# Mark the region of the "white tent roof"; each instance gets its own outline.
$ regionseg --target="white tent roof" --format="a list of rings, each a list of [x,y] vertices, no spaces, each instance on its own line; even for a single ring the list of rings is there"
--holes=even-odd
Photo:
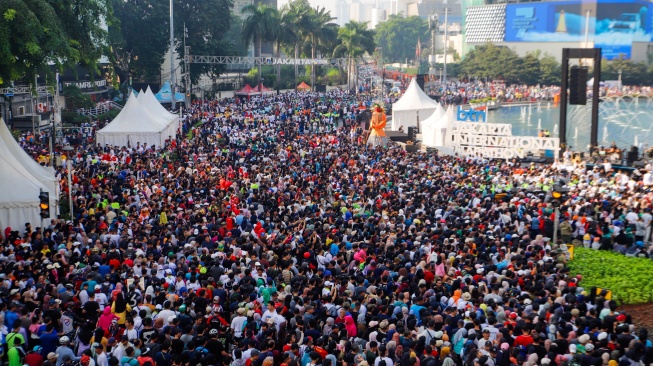
[[[126,104],[115,119],[105,127],[98,131],[98,133],[155,133],[159,133],[166,129],[166,126],[157,121],[151,114],[146,112],[140,105],[134,93],[131,93]]]
[[[399,100],[393,104],[392,109],[394,111],[417,110],[422,109],[435,108],[440,105],[428,96],[418,85],[414,77],[405,92]]]
[[[3,137],[0,141],[0,168],[2,172],[2,179],[0,179],[0,221],[0,230],[9,226],[14,230],[22,230],[25,223],[30,222],[33,227],[40,226],[39,194],[41,191],[50,192],[51,210],[55,209],[52,202],[56,202],[56,197],[53,197],[52,186],[48,187],[30,172],[31,164],[23,165],[23,157],[30,158],[24,151],[20,154],[16,154],[17,141],[6,141]],[[0,121],[3,125],[2,129],[8,130],[1,119]],[[55,217],[53,211],[51,211],[51,217]]]
[[[170,121],[177,118],[177,115],[171,113],[162,106],[158,101],[152,92],[148,85],[147,90],[139,94],[137,98],[140,104],[152,114],[156,116],[162,116],[166,121]]]
[[[141,106],[134,93],[131,93],[127,102],[119,114],[115,119],[96,134],[97,143],[101,145],[107,144],[113,146],[135,146],[139,143],[163,147],[166,140],[170,137],[174,137],[176,129],[176,124],[171,121],[166,124],[155,117],[142,106]]]
[[[422,143],[428,147],[444,146],[446,137],[450,123],[449,115],[440,105],[432,115],[425,120],[421,121],[421,125]]]
[[[0,117],[0,143],[4,144],[12,154],[15,160],[19,163],[44,185],[47,187],[50,194],[51,199],[56,200],[56,196],[58,195],[58,182],[55,177],[55,173],[53,167],[44,167],[39,164],[22,149],[18,144],[4,122]]]

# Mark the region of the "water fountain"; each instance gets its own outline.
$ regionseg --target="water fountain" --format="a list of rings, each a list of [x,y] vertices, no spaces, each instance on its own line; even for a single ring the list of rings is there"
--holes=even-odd
[[[577,140],[578,136],[578,127],[575,127],[574,130],[575,131],[574,134],[574,139]]]
[[[538,119],[538,128],[537,126],[538,132],[542,129],[541,124],[541,119]]]
[[[547,109],[550,109],[551,105],[551,104],[550,100],[548,103],[547,101]]]
[[[603,135],[602,142],[608,142],[608,131],[607,126],[604,126],[603,129]]]
[[[537,108],[537,112],[541,112],[541,102],[538,101]]]
[[[558,125],[557,122],[554,126],[553,131],[553,135],[557,135],[558,133]]]

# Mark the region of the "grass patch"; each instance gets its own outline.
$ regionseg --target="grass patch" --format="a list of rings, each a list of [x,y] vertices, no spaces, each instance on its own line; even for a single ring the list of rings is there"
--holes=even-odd
[[[627,257],[619,253],[608,251],[600,251],[576,247],[574,260],[568,263],[571,273],[575,275],[579,274],[583,276],[580,285],[588,291],[592,287],[599,287],[613,291],[613,299],[620,304],[643,304],[653,302],[653,264],[653,260],[646,258]]]

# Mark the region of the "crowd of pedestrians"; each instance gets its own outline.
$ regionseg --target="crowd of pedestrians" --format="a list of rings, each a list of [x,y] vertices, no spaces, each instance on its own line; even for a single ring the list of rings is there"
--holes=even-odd
[[[434,152],[409,153],[393,143],[386,147],[369,147],[362,138],[366,127],[359,117],[374,97],[333,90],[327,93],[289,93],[246,100],[227,99],[193,104],[183,120],[179,137],[163,146],[100,146],[84,142],[63,153],[75,164],[70,185],[64,168],[59,168],[62,196],[72,191],[75,217],[53,220],[41,229],[31,222],[20,228],[3,228],[0,258],[0,322],[3,326],[3,360],[11,366],[28,365],[140,366],[251,365],[393,366],[630,365],[653,363],[653,349],[646,329],[635,328],[630,315],[619,313],[615,302],[583,285],[582,276],[569,273],[566,243],[647,256],[651,219],[651,176],[620,173],[601,168],[590,170],[568,158],[553,165],[530,165],[472,157],[441,156]],[[560,183],[571,189],[562,209],[559,242],[552,242],[554,227],[550,193]],[[28,152],[40,152],[39,140],[22,142]]]

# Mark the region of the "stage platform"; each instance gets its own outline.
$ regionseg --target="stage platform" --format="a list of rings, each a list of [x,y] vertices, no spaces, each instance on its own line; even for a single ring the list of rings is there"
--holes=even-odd
[[[385,132],[387,137],[392,141],[406,143],[409,139],[408,135],[405,133],[400,132],[396,131],[390,131],[386,130]]]

